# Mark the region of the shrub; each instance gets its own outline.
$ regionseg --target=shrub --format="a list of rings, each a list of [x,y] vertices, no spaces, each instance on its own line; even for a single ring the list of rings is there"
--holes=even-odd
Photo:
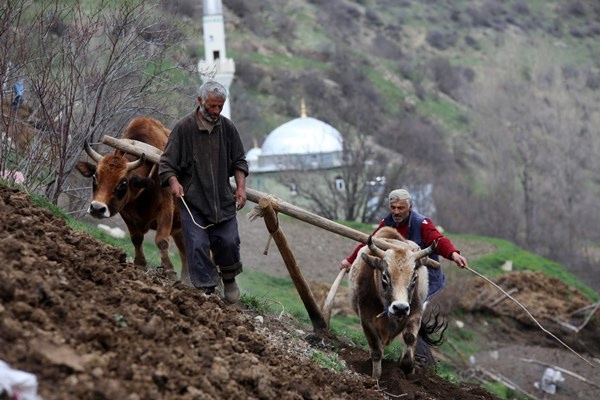
[[[600,86],[600,73],[588,72],[587,76],[586,77],[586,87],[593,90],[597,90]]]
[[[457,34],[454,32],[443,31],[438,29],[434,29],[428,32],[426,39],[429,45],[439,50],[445,50],[455,45],[457,38]]]

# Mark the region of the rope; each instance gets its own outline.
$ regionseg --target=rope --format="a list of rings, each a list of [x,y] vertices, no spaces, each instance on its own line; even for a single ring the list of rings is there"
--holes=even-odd
[[[202,226],[197,223],[194,218],[187,204],[183,198],[184,197],[180,197],[180,199],[183,203],[187,210],[191,218],[193,223],[200,228],[204,230],[214,225],[215,224],[210,224],[206,226]]]
[[[530,318],[537,324],[540,329],[549,335],[569,350],[588,364],[592,367],[596,367],[592,363],[576,352],[552,333],[543,327],[523,305],[508,293],[495,283],[483,275],[467,266],[464,267],[464,268],[477,275],[485,280],[492,285],[498,289],[525,311]]]

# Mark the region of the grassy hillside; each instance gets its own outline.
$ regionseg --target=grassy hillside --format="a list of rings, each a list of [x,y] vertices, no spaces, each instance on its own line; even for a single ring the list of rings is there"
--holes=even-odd
[[[557,278],[571,287],[576,287],[593,301],[598,301],[598,296],[577,278],[558,264],[521,249],[510,242],[493,238],[470,235],[450,235],[453,240],[470,249],[487,249],[471,255],[469,259],[471,268],[491,278],[497,278],[504,273],[500,267],[506,260],[512,260],[515,273],[519,271],[542,271],[547,276]],[[260,272],[260,266],[249,266],[238,280],[243,293],[242,301],[248,306],[262,313],[291,316],[302,330],[310,330],[310,321],[293,283],[289,278],[278,278]],[[446,317],[455,324],[459,321],[469,321],[474,324],[472,329],[465,329],[452,325],[446,334],[446,343],[440,349],[441,362],[437,370],[439,374],[452,381],[458,382],[464,379],[456,369],[456,365],[447,357],[454,354],[464,355],[475,354],[486,348],[486,336],[499,334],[494,331],[501,329],[501,335],[513,334],[511,328],[499,319],[479,312],[467,313],[462,306],[449,311]],[[77,221],[68,217],[58,208],[49,204],[43,197],[33,196],[34,202],[38,205],[49,209],[56,215],[66,219],[72,228],[88,232],[100,240],[124,249],[131,259],[133,256],[133,250],[128,238],[116,239],[94,227]],[[331,329],[338,338],[362,348],[367,348],[357,317],[351,313],[342,315],[334,315],[331,320]],[[159,255],[154,244],[147,241],[144,249],[151,267],[156,267],[159,263]],[[318,364],[337,371],[341,366],[333,355],[318,353],[323,360],[314,360]],[[512,398],[514,392],[501,385],[485,385],[490,390],[496,393],[502,398]],[[385,352],[386,359],[396,359],[402,351],[402,345],[396,340]],[[450,283],[466,282],[460,285],[468,285],[464,275],[460,278],[458,269],[448,268],[447,272]],[[352,224],[354,228],[368,230],[370,226]],[[545,295],[534,290],[525,290],[533,296]],[[529,334],[533,336],[541,336],[538,330]],[[457,287],[449,287],[446,291],[454,291]],[[323,230],[323,236],[332,234]],[[483,293],[467,297],[478,297]],[[469,290],[463,287],[463,294]],[[290,224],[301,222],[286,221]]]

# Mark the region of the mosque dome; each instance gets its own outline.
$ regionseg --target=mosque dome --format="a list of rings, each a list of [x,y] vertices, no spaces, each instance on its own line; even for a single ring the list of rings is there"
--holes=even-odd
[[[290,121],[276,128],[268,135],[263,144],[261,150],[262,156],[275,155],[298,154],[310,154],[340,152],[342,151],[343,140],[339,131],[332,126],[320,120],[310,117],[301,117]]]
[[[257,161],[260,156],[262,152],[261,148],[257,147],[252,147],[246,154],[246,160],[249,161]]]

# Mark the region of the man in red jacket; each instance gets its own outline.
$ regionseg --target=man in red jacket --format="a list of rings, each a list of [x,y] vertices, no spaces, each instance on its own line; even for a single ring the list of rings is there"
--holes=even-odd
[[[437,240],[437,244],[434,255],[429,256],[438,262],[438,255],[453,261],[462,269],[468,267],[467,259],[457,250],[450,240],[441,234],[430,219],[420,214],[412,209],[413,203],[410,193],[404,189],[396,189],[389,193],[389,204],[391,213],[382,220],[374,233],[385,226],[394,227],[403,237],[416,243],[423,249],[427,247]],[[429,288],[426,301],[440,291],[445,285],[445,276],[441,268],[437,269],[428,267],[429,283]],[[418,361],[426,365],[433,365],[435,361],[428,345],[418,336],[416,356]],[[365,244],[359,244],[350,256],[342,260],[340,269],[349,269],[356,258],[359,251]]]
[[[382,220],[374,233],[384,226],[394,227],[404,238],[416,242],[422,249],[427,247],[437,240],[437,244],[435,254],[430,257],[438,261],[437,254],[455,262],[458,267],[463,268],[468,266],[467,260],[455,247],[450,240],[441,234],[430,219],[420,214],[412,209],[413,203],[410,193],[404,189],[396,189],[389,193],[389,204],[391,213]],[[445,286],[445,277],[441,269],[428,268],[429,278],[429,290],[427,298],[428,300]],[[365,244],[359,244],[350,256],[342,260],[341,267],[349,270],[359,251]]]

